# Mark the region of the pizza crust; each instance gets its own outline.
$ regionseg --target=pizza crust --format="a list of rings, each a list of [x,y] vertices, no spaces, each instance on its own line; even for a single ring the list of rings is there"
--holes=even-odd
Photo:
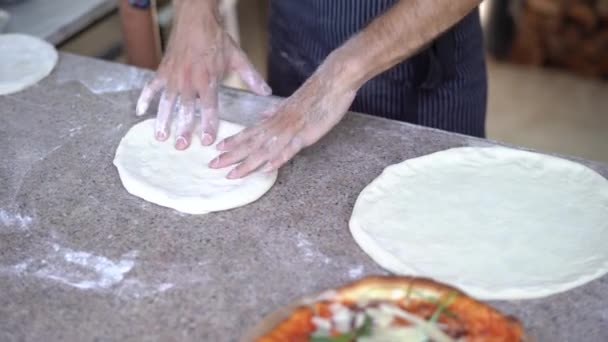
[[[242,179],[229,180],[225,177],[232,168],[212,169],[208,167],[209,162],[220,153],[215,146],[203,146],[195,142],[187,150],[179,151],[174,148],[172,136],[164,142],[157,141],[153,136],[154,128],[154,119],[150,119],[134,125],[122,139],[116,151],[114,162],[123,185],[128,192],[149,202],[190,214],[202,214],[230,209],[246,205],[260,198],[272,187],[277,177],[277,171],[268,173],[256,172]],[[241,131],[245,127],[226,121],[220,121],[216,143]],[[196,130],[193,136],[200,136]]]
[[[497,310],[485,304],[470,297],[461,291],[453,287],[439,283],[430,279],[422,278],[398,276],[370,276],[338,288],[329,290],[312,296],[304,297],[274,311],[266,316],[251,329],[242,336],[240,342],[247,342],[256,341],[267,337],[274,331],[281,328],[281,324],[287,324],[289,318],[298,309],[310,306],[318,301],[355,302],[367,301],[374,302],[392,302],[404,300],[427,302],[430,297],[441,300],[454,295],[454,299],[449,306],[450,310],[459,314],[467,325],[484,330],[489,327],[502,334],[500,337],[491,341],[532,341],[525,334],[522,326],[515,318],[504,315]],[[276,341],[270,337],[267,341]],[[474,339],[470,341],[482,341]]]
[[[58,59],[58,55],[54,46],[38,38],[32,36],[21,34],[0,34],[0,95],[11,94],[22,90],[35,84],[50,74],[56,64]]]
[[[608,271],[608,181],[588,167],[567,160],[535,153],[499,147],[479,148],[466,147],[446,150],[390,166],[358,196],[349,225],[352,235],[361,248],[382,267],[397,274],[428,277],[454,285],[481,299],[520,299],[541,297],[565,291],[601,277]]]

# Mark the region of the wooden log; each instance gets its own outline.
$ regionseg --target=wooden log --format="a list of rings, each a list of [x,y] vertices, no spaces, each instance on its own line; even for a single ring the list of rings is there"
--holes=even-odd
[[[580,55],[571,55],[564,58],[561,62],[565,67],[580,74],[590,77],[598,77],[602,75],[599,65],[589,63],[587,59]]]
[[[608,25],[608,0],[597,0],[595,6],[595,10],[600,21],[605,24]]]
[[[521,10],[515,18],[516,26],[516,32],[509,58],[512,62],[537,66],[548,65],[570,70],[583,75],[594,77],[608,77],[608,0],[523,0]]]
[[[572,48],[576,47],[577,43],[583,38],[583,33],[579,27],[580,26],[570,23],[566,23],[558,33],[560,35],[563,42],[566,48]]]
[[[518,35],[513,43],[509,59],[514,63],[539,66],[543,64],[545,60],[545,53],[539,36],[536,31],[528,31]]]
[[[598,19],[593,10],[592,7],[581,1],[577,1],[569,5],[566,9],[566,13],[567,17],[573,20],[577,23],[581,25],[586,31],[590,32],[595,28],[598,23]]]
[[[560,16],[562,11],[562,7],[563,0],[527,0],[526,5],[529,9],[538,13],[539,14],[550,17]]]
[[[542,15],[533,11],[525,10],[520,13],[520,14],[516,24],[516,34],[513,42],[509,59],[515,63],[529,65],[542,65],[545,59],[544,50],[542,43],[540,30],[538,28],[538,23]]]
[[[539,27],[544,33],[548,34],[552,34],[559,31],[563,24],[563,16],[559,15],[560,16],[553,16],[542,18],[544,19],[539,22]]]

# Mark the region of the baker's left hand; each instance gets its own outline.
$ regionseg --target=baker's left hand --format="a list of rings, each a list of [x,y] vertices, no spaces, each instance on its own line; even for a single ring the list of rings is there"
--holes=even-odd
[[[242,178],[261,168],[262,172],[270,172],[276,170],[288,161],[302,149],[315,143],[340,121],[350,106],[355,97],[357,89],[341,81],[339,75],[341,71],[339,67],[321,66],[293,95],[286,99],[262,121],[256,125],[248,128],[218,143],[217,147],[221,154],[210,162],[209,167],[214,168],[221,168],[237,164],[229,173],[227,178],[232,179]]]

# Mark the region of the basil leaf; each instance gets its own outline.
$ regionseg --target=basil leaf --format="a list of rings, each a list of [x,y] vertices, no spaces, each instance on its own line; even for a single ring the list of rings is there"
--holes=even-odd
[[[315,336],[310,338],[309,342],[349,342],[353,341],[355,337],[355,333],[350,333],[346,334],[343,334],[338,336],[330,337],[325,337]]]
[[[440,315],[445,311],[447,311],[447,307],[451,304],[457,295],[457,293],[455,292],[450,292],[445,300],[441,301],[438,306],[434,313],[432,315],[429,321],[433,323],[434,323],[438,320]]]
[[[364,323],[356,332],[356,337],[359,337],[370,336],[372,332],[372,328],[373,324],[372,318],[368,315],[366,313]]]

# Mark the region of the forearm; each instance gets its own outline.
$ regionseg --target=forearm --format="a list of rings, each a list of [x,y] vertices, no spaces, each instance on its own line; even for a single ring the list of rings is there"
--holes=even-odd
[[[156,69],[161,58],[160,37],[156,20],[156,15],[155,2],[153,1],[151,6],[147,9],[141,9],[135,8],[126,0],[121,0],[119,3],[119,11],[124,44],[129,64],[152,69]]]
[[[334,77],[340,77],[342,82],[352,88],[357,89],[370,79],[411,56],[442,33],[454,25],[480,3],[480,0],[401,0],[365,28],[332,53],[326,61],[327,69],[337,69],[341,71]],[[322,73],[324,68],[319,68]]]

